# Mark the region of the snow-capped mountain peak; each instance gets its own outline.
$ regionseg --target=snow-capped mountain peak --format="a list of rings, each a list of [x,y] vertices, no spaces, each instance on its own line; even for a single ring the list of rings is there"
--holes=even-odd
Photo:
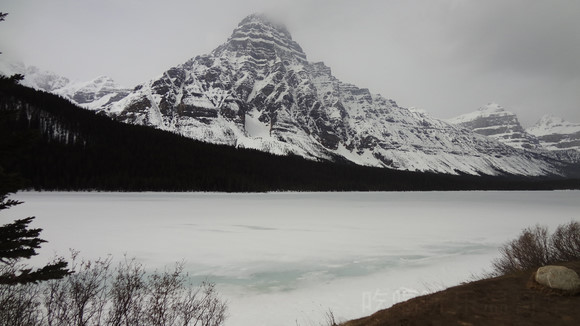
[[[528,132],[538,136],[546,135],[556,133],[562,134],[567,133],[572,133],[580,131],[580,123],[575,123],[569,122],[559,117],[552,115],[545,115],[532,127],[528,128]]]
[[[100,76],[92,80],[84,82],[70,83],[65,86],[58,89],[52,92],[68,98],[76,103],[89,109],[97,109],[109,103],[115,102],[121,99],[127,95],[129,91],[119,85],[111,78],[107,76]]]
[[[539,120],[535,125],[525,130],[529,133],[537,137],[545,148],[551,150],[569,150],[571,149],[580,151],[580,123],[573,123],[552,115],[546,115]]]
[[[243,20],[224,43],[208,54],[198,56],[168,70],[158,77],[139,85],[123,99],[105,105],[100,109],[124,122],[151,126],[208,142],[256,149],[278,154],[293,154],[316,160],[330,160],[349,161],[359,164],[409,170],[451,173],[488,174],[508,173],[530,175],[560,173],[556,163],[548,163],[541,155],[514,149],[494,140],[451,125],[424,114],[399,107],[396,102],[339,80],[332,75],[331,69],[321,62],[315,63],[308,62],[306,55],[284,26],[273,21],[262,15],[251,15]]]
[[[34,66],[27,66],[21,62],[10,62],[0,61],[0,72],[7,76],[18,74],[24,75],[24,80],[20,83],[29,87],[49,92],[53,92],[71,83],[71,81],[67,78],[59,75],[53,72],[47,71]]]
[[[505,111],[505,108],[495,102],[489,102],[488,104],[479,108],[478,107],[478,111],[482,111],[482,112],[486,111],[491,112],[501,112]]]
[[[494,117],[496,118],[501,117],[515,117],[515,114],[507,110],[499,104],[491,102],[486,105],[480,107],[475,111],[458,116],[447,120],[449,123],[458,125],[472,122],[479,119],[486,119]]]
[[[472,131],[498,140],[514,148],[527,149],[532,149],[536,150],[541,148],[538,140],[533,136],[525,132],[518,120],[516,115],[512,112],[508,111],[500,105],[492,102],[484,106],[473,112],[469,113],[447,120],[450,123],[468,129]]]
[[[27,66],[23,63],[13,63],[0,61],[0,72],[5,75],[21,74],[24,75],[24,79],[21,83],[26,86],[60,95],[85,108],[96,110],[109,103],[117,101],[124,97],[128,94],[128,90],[118,85],[112,78],[105,76],[101,76],[89,81],[78,82],[72,81],[68,78],[59,75],[53,72],[44,70],[34,66]]]
[[[306,56],[300,46],[293,40],[291,35],[283,24],[276,22],[265,15],[261,14],[254,14],[247,17],[241,21],[230,37],[227,42],[212,52],[213,56],[222,56],[224,51],[235,53],[240,58],[246,60],[252,60],[258,63],[263,63],[281,56],[290,56],[302,61],[306,62]]]

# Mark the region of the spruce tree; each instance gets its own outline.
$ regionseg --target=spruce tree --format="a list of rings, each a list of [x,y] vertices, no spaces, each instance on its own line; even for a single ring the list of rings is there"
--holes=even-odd
[[[11,223],[0,226],[0,284],[6,284],[11,285],[18,284],[35,283],[46,280],[55,279],[59,279],[71,273],[67,268],[68,263],[61,259],[58,259],[40,268],[30,268],[21,262],[32,257],[37,255],[37,251],[45,241],[39,237],[42,229],[28,227],[35,217],[28,217],[23,219],[19,219]],[[9,194],[15,191],[14,187],[18,186],[18,180],[15,176],[6,174],[0,166],[0,211],[21,204],[21,202],[7,198]]]

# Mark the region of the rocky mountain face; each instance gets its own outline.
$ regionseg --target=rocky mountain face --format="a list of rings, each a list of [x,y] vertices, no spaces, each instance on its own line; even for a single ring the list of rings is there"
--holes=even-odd
[[[256,149],[282,155],[293,154],[313,159],[350,161],[358,164],[399,169],[448,173],[489,174],[507,173],[526,175],[558,174],[563,163],[535,152],[524,151],[468,130],[399,106],[395,101],[336,79],[324,62],[312,63],[284,26],[279,25],[260,15],[251,15],[241,22],[227,41],[209,54],[196,57],[165,72],[157,78],[139,85],[123,99],[104,104],[100,110],[124,122],[145,125],[175,132],[192,138],[209,142]]]
[[[580,124],[574,124],[553,116],[545,116],[534,126],[524,130],[519,123],[516,115],[495,103],[491,103],[475,111],[447,120],[448,122],[458,126],[495,139],[509,146],[539,153],[554,160],[575,164],[580,163]]]
[[[56,74],[52,72],[42,70],[34,66],[27,66],[21,63],[14,63],[0,62],[0,72],[5,75],[21,74],[25,76],[21,84],[40,90],[60,95],[85,108],[96,110],[103,106],[119,100],[123,98],[129,94],[129,90],[121,87],[117,84],[110,77],[102,76],[86,82],[74,82],[67,78]]]
[[[530,134],[538,138],[543,147],[549,150],[573,150],[580,151],[580,124],[568,122],[561,118],[549,115],[546,115],[539,120],[535,125],[525,130]]]
[[[129,94],[130,90],[120,87],[112,78],[105,76],[101,76],[87,82],[70,83],[65,86],[53,91],[53,93],[63,96],[78,104],[83,107],[94,110],[97,110],[104,106],[115,102],[123,98]]]
[[[505,144],[515,148],[530,150],[538,150],[542,149],[539,140],[533,135],[525,131],[519,122],[517,116],[513,113],[504,109],[503,107],[495,103],[490,103],[485,106],[481,107],[477,111],[469,113],[447,120],[450,123],[470,130],[476,133],[496,139]]]

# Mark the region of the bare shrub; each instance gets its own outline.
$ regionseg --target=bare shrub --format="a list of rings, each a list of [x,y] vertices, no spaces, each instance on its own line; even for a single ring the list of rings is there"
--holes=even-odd
[[[72,325],[72,312],[69,300],[68,285],[69,284],[64,281],[53,280],[46,283],[42,290],[42,296],[41,301],[45,310],[46,317],[45,320],[47,326],[63,326],[68,324]]]
[[[111,263],[111,258],[103,259],[99,259],[95,261],[76,261],[77,253],[73,251],[73,261],[71,269],[74,273],[62,280],[53,280],[48,282],[43,288],[43,295],[41,300],[44,304],[46,315],[47,325],[99,325],[105,309],[109,289],[108,280],[111,275],[110,267]]]
[[[143,305],[145,301],[145,297],[147,292],[145,279],[144,277],[145,273],[144,268],[133,260],[129,260],[125,259],[119,266],[112,282],[111,290],[109,294],[111,305],[107,319],[107,324],[112,326],[131,325],[138,325],[143,318]]]
[[[548,228],[544,226],[535,225],[537,226],[524,229],[518,238],[511,241],[506,244],[499,249],[501,256],[492,262],[493,270],[491,274],[493,276],[503,275],[511,273],[535,268],[556,263],[576,260],[580,260],[580,223],[574,221],[567,224],[560,225],[552,235],[549,235]]]
[[[551,248],[555,261],[567,261],[580,260],[580,223],[576,221],[571,221],[570,223],[558,226],[551,237],[550,241]]]
[[[4,285],[0,286],[0,326],[20,326],[37,325],[41,323],[42,319],[42,315],[39,310],[40,305],[37,299],[38,289],[36,285],[32,284],[25,285],[16,285],[10,286]]]
[[[336,326],[338,325],[334,315],[334,312],[330,309],[326,312],[325,319],[326,325],[331,326]]]
[[[194,286],[189,282],[182,263],[176,264],[175,268],[159,272],[147,273],[141,264],[127,258],[116,267],[112,267],[110,258],[93,261],[76,261],[76,254],[73,253],[72,275],[60,280],[53,280],[39,284],[11,286],[0,286],[0,325],[36,325],[59,326],[71,325],[82,326],[96,325],[119,326],[139,325],[148,326],[185,326],[189,325],[212,326],[223,325],[227,315],[227,304],[220,299],[213,283],[205,282],[198,286]]]
[[[146,310],[145,319],[147,324],[154,325],[173,325],[177,318],[177,310],[180,294],[180,290],[183,284],[182,265],[177,265],[174,271],[170,272],[166,271],[163,274],[155,273],[149,277],[147,298],[146,301]]]
[[[203,326],[220,325],[224,323],[227,316],[227,304],[216,296],[215,283],[203,282],[197,290],[190,290],[187,296],[185,296],[186,300],[181,303],[181,312],[183,320],[183,325],[188,325],[192,323],[195,326],[199,324]]]
[[[528,269],[548,264],[551,260],[549,242],[548,231],[547,227],[537,225],[534,227],[524,229],[518,238],[509,242],[499,249],[501,257],[492,262],[493,270],[499,275],[503,275],[509,273]]]

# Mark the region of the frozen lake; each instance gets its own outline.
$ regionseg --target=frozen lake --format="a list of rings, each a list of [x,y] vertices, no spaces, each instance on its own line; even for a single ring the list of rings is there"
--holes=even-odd
[[[230,317],[225,325],[318,325],[330,308],[338,319],[350,319],[366,315],[409,297],[458,284],[489,268],[491,260],[498,256],[497,247],[517,236],[523,228],[537,224],[547,225],[552,230],[559,224],[579,219],[580,191],[558,191],[554,192],[434,192],[412,193],[278,193],[256,194],[176,193],[47,193],[25,192],[11,196],[26,203],[2,212],[1,223],[28,216],[37,216],[33,226],[43,228],[42,238],[50,241],[43,245],[39,259],[43,262],[57,254],[67,256],[71,247],[80,251],[82,257],[97,258],[110,254],[121,260],[124,254],[136,258],[150,268],[160,268],[185,259],[188,273],[196,280],[208,279],[217,283],[220,293],[229,300]]]

